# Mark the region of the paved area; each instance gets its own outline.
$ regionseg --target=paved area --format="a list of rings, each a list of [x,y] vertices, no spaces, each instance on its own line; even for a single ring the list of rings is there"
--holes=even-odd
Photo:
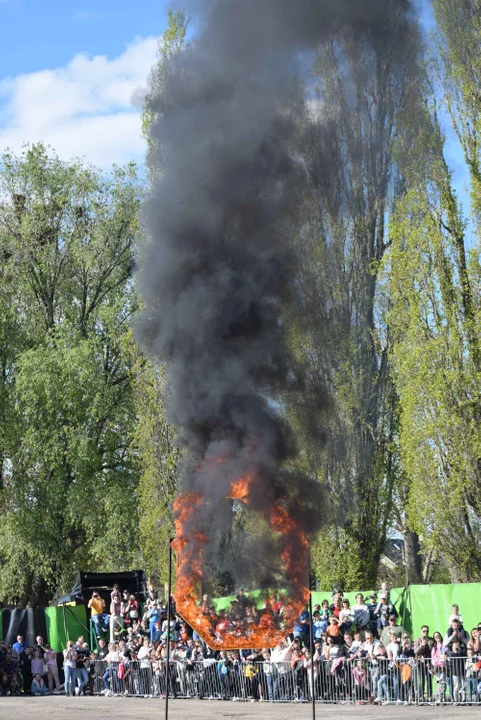
[[[0,720],[51,720],[55,717],[59,720],[134,720],[163,720],[165,711],[165,702],[153,699],[88,697],[72,698],[60,696],[35,698],[0,697]],[[190,701],[176,700],[169,703],[169,720],[214,720],[228,718],[247,718],[255,720],[310,720],[312,708],[308,705],[282,704],[240,703],[213,701]],[[347,718],[354,720],[400,720],[445,718],[451,720],[480,718],[481,707],[448,706],[440,707],[423,706],[401,707],[395,705],[376,707],[371,706],[329,705],[318,704],[316,708],[316,720],[327,718]]]

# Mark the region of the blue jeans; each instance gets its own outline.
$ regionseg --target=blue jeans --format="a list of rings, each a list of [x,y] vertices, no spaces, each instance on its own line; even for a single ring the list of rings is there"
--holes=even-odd
[[[467,677],[466,680],[466,684],[467,702],[470,703],[474,700],[476,703],[478,696],[478,680],[474,677]]]
[[[379,677],[377,691],[377,696],[381,699],[384,695],[386,699],[389,702],[390,700],[389,678],[387,674],[384,674]]]
[[[75,668],[65,667],[64,665],[64,670],[65,680],[64,684],[65,690],[66,695],[73,695],[74,693],[76,670]],[[69,692],[69,685],[71,686]]]
[[[78,684],[80,692],[85,687],[88,683],[89,675],[88,671],[84,668],[77,668],[75,672],[75,680]]]
[[[271,675],[269,674],[264,677],[266,677],[268,693],[268,698],[270,701],[274,701],[278,699],[277,692],[278,680],[276,675]]]
[[[32,691],[32,695],[45,695],[49,694],[49,691],[47,687],[45,686],[43,687],[35,689],[37,690]]]
[[[101,629],[105,630],[109,630],[109,623],[110,615],[105,613],[100,613],[102,614],[92,615],[91,618],[95,626],[97,636],[101,634]]]
[[[115,666],[111,665],[110,664],[103,676],[103,681],[105,689],[113,692],[117,692],[117,674],[118,668],[116,663]]]

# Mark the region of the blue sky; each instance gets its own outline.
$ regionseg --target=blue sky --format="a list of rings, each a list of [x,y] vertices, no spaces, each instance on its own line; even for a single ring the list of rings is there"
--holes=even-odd
[[[96,165],[106,167],[114,162],[123,163],[133,159],[142,163],[146,148],[140,132],[139,98],[146,87],[148,75],[156,56],[156,38],[160,36],[165,26],[168,5],[175,5],[175,0],[42,0],[0,0],[0,26],[3,32],[0,47],[0,153],[8,146],[17,151],[21,149],[22,143],[43,140],[51,145],[66,159],[74,155],[83,155]],[[449,162],[455,173],[456,188],[466,204],[464,185],[467,179],[466,167],[457,142],[447,123],[448,139],[446,149]],[[433,25],[427,0],[416,0],[423,8],[421,15],[425,29],[429,30]]]
[[[2,30],[2,41],[0,45],[0,153],[7,146],[19,151],[22,142],[44,140],[56,148],[61,156],[83,155],[96,164],[103,166],[132,159],[143,160],[144,147],[140,132],[139,108],[132,101],[146,88],[148,73],[156,58],[156,39],[165,28],[168,3],[163,0],[28,0],[0,0],[0,26]]]

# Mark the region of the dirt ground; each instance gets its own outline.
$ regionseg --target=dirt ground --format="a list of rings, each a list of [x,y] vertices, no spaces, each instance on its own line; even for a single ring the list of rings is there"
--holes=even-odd
[[[92,718],[107,720],[163,720],[165,711],[164,701],[154,699],[103,697],[85,697],[71,698],[63,696],[48,696],[39,698],[27,697],[0,697],[0,720],[33,720],[52,720],[52,716],[60,720],[88,720]],[[239,703],[203,700],[199,701],[171,700],[169,704],[169,719],[174,720],[212,720],[224,718],[251,718],[255,720],[310,720],[312,708],[308,705],[283,704]],[[316,719],[321,720],[325,718],[344,718],[368,720],[398,720],[419,718],[428,720],[436,718],[444,718],[451,720],[480,717],[480,707],[439,707],[423,706],[399,707],[395,705],[382,707],[339,705],[320,705],[316,705]]]

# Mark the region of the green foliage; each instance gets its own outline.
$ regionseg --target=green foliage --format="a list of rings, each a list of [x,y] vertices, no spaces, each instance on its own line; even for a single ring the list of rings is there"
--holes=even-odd
[[[397,467],[393,459],[393,438],[396,422],[392,403],[393,391],[388,362],[389,333],[386,322],[386,298],[378,275],[388,243],[386,224],[396,177],[393,149],[401,110],[409,98],[411,75],[416,69],[418,42],[416,27],[404,26],[403,15],[392,10],[390,31],[402,26],[403,46],[385,47],[386,39],[346,33],[320,46],[315,71],[320,112],[314,121],[308,112],[304,121],[304,160],[312,181],[305,197],[302,232],[295,242],[300,271],[301,307],[292,320],[291,345],[305,371],[309,395],[321,398],[327,389],[331,404],[317,415],[315,424],[325,428],[326,446],[306,425],[306,404],[293,402],[291,409],[307,466],[326,485],[328,525],[316,563],[322,580],[328,568],[320,562],[331,539],[330,574],[348,585],[374,586],[392,514],[392,499]]]
[[[391,225],[392,246],[388,258],[391,305],[390,320],[394,340],[392,357],[400,403],[400,449],[404,470],[409,479],[407,502],[410,526],[420,534],[425,553],[441,559],[455,581],[477,580],[481,571],[481,505],[479,501],[481,442],[479,434],[480,404],[480,320],[478,252],[479,232],[473,243],[471,257],[467,251],[467,223],[453,188],[452,176],[444,157],[444,140],[438,122],[437,103],[427,82],[423,90],[424,101],[413,104],[405,119],[405,133],[400,140],[399,159],[405,178],[405,189],[398,199]],[[453,44],[460,41],[459,33],[469,36],[474,29],[460,30],[458,15],[453,3],[434,3],[439,25],[446,105],[461,139],[465,131],[464,151],[479,131],[468,120],[462,129],[456,118],[467,113],[463,98],[467,87],[464,68]],[[473,192],[476,196],[476,173],[471,172]],[[459,3],[458,10],[470,4]]]
[[[173,11],[169,7],[167,17],[167,26],[159,39],[158,46],[158,57],[157,64],[152,70],[150,90],[145,99],[141,117],[142,127],[142,133],[147,142],[148,147],[147,160],[152,180],[154,180],[154,166],[151,160],[155,156],[157,160],[155,165],[157,173],[159,165],[158,159],[161,149],[152,131],[158,112],[156,105],[164,92],[167,67],[171,72],[175,65],[176,59],[185,48],[187,28],[189,21],[184,11]]]
[[[142,191],[134,166],[116,168],[106,177],[79,161],[64,163],[41,144],[26,148],[20,156],[7,152],[0,159],[0,241],[4,253],[0,291],[0,326],[3,338],[1,388],[2,403],[0,523],[0,597],[7,601],[48,599],[54,591],[68,589],[73,569],[118,569],[138,564],[137,513],[138,458],[133,450],[130,427],[135,421],[132,387],[132,365],[127,351],[130,333],[129,322],[137,304],[131,281]]]

